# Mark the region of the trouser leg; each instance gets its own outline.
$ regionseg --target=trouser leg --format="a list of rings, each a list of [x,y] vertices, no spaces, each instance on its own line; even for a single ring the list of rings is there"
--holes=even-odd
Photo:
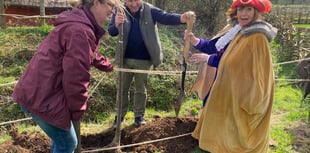
[[[136,88],[134,95],[134,108],[133,106],[135,117],[140,117],[144,115],[146,106],[147,96],[147,89],[146,91],[148,75],[146,74],[136,74],[135,77],[135,90]]]
[[[54,153],[73,153],[77,146],[78,141],[77,138],[75,130],[73,126],[72,121],[69,130],[64,130],[51,125],[38,117],[29,112],[28,112],[32,117],[32,118],[36,123],[36,124],[40,126],[40,127],[51,139],[51,152]]]
[[[126,109],[126,113],[127,111],[129,102],[128,98],[128,94],[130,87],[134,77],[134,83],[135,89],[133,103],[133,109],[135,116],[136,117],[143,116],[145,110],[147,94],[146,88],[147,86],[148,73],[124,73],[123,89],[124,107],[121,107]],[[124,68],[142,70],[150,70],[151,66],[152,66],[151,61],[147,60],[146,60],[125,59],[124,62]]]
[[[145,111],[146,104],[147,98],[147,88],[148,74],[146,73],[134,73],[134,84],[135,88],[133,105],[133,109],[135,117],[140,117],[144,115]],[[144,70],[150,70],[152,65],[150,60],[127,60],[127,63],[129,67],[133,69]]]
[[[53,153],[65,152],[72,153],[74,152],[77,146],[78,142],[75,130],[74,129],[72,122],[69,130],[67,131],[51,126],[44,130],[41,124],[40,126],[45,132],[52,140],[54,146],[53,149]]]

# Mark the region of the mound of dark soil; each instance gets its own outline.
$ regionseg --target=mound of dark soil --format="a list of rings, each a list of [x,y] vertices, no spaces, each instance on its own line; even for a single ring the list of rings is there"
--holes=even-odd
[[[157,152],[166,153],[190,153],[198,146],[198,142],[191,137],[191,133],[194,129],[198,119],[189,117],[185,118],[168,117],[163,119],[155,118],[151,121],[150,120],[146,126],[136,127],[134,125],[123,128],[121,132],[121,152],[138,153],[153,153]],[[7,141],[0,145],[0,153],[45,153],[50,152],[50,139],[44,135],[43,135],[38,132],[29,133],[29,132],[18,133],[17,129],[13,129],[9,132],[13,140]],[[81,135],[81,147],[82,151],[91,152],[106,153],[115,152],[116,150],[109,149],[114,146],[111,146],[115,133],[114,129],[108,129],[101,133],[85,136]],[[301,125],[290,128],[286,130],[293,134],[294,141],[291,146],[297,151],[300,152],[310,153],[309,147],[310,145],[309,141],[310,135],[310,126],[306,124],[301,124]]]
[[[293,127],[287,129],[289,132],[293,134],[293,142],[292,146],[296,151],[304,153],[310,153],[310,124],[300,124],[300,125]]]
[[[169,117],[161,119],[159,118],[155,119],[144,126],[139,127],[135,127],[134,125],[122,129],[121,134],[121,146],[128,146],[120,149],[124,152],[151,153],[159,152],[166,153],[184,153],[191,152],[199,144],[196,140],[191,137],[191,133],[194,129],[197,122],[197,118],[183,118]],[[12,130],[11,134],[13,141],[6,142],[0,146],[0,152],[29,153],[27,152],[36,153],[44,153],[49,152],[50,148],[50,143],[49,138],[37,132],[31,133],[26,132],[19,134],[16,130]],[[110,145],[113,140],[115,132],[113,129],[108,129],[102,133],[91,135],[85,136],[81,135],[81,143],[82,151],[103,150],[108,149]],[[98,151],[101,152],[113,152],[113,149],[108,151]],[[138,143],[140,145],[135,145]]]

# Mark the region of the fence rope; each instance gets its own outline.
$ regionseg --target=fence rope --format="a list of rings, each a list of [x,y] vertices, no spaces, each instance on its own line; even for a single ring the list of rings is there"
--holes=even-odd
[[[163,71],[147,70],[131,69],[119,68],[115,68],[115,72],[122,72],[139,73],[143,73],[153,75],[161,75],[170,76],[179,75],[183,72],[181,71]],[[308,82],[310,82],[310,79],[275,79],[275,81],[285,81],[293,83]],[[310,58],[306,58],[304,59],[291,61],[280,63],[274,64],[275,66],[287,64],[304,61],[306,60],[310,60]],[[87,100],[91,97],[92,94],[97,88],[102,81],[103,80],[103,76],[100,81],[97,84],[91,91],[89,96]],[[0,87],[11,86],[9,85],[14,85],[19,81],[13,81],[13,82],[2,84],[0,84]],[[187,71],[186,73],[189,75],[197,75],[198,73],[198,71]],[[1,103],[0,101],[0,105],[3,104],[7,104],[13,102],[12,100],[11,102]],[[5,97],[1,95],[0,95],[0,96]],[[10,99],[8,98],[7,98],[8,100]]]
[[[0,84],[0,87],[11,86],[9,85],[14,85],[19,81],[13,81],[13,82],[2,84]]]
[[[113,72],[123,72],[138,73],[142,73],[152,75],[163,75],[167,76],[171,75],[171,76],[175,75],[179,75],[183,72],[181,71],[171,71],[149,70],[130,69],[121,68],[115,68],[115,71]],[[304,58],[304,59],[288,61],[286,62],[278,63],[274,64],[274,66],[278,66],[287,64],[296,63],[308,60],[310,60],[310,58]],[[16,84],[19,81],[13,81],[13,82],[2,84],[0,84],[0,87],[2,87]],[[198,73],[198,71],[187,71],[186,73],[189,75],[197,75]],[[294,80],[298,82],[306,81],[310,81],[307,79],[288,79],[289,81]]]
[[[275,81],[284,81],[296,83],[305,82],[310,82],[310,79],[275,79]]]
[[[15,101],[11,98],[13,97],[2,95],[0,95],[0,106],[3,105],[12,103]],[[293,83],[308,82],[310,82],[310,79],[276,79],[274,80],[279,82],[282,81]],[[90,89],[89,96],[87,100],[88,102],[88,100],[92,95],[101,83],[102,82],[104,78],[102,77],[98,83],[96,84],[94,88]],[[5,99],[7,100],[3,101],[1,100]]]
[[[310,58],[303,58],[305,59],[295,60],[289,61],[280,63],[274,64],[274,66],[278,66],[287,64],[296,63],[303,61],[310,60]]]
[[[9,96],[0,95],[0,106],[4,104],[8,104],[13,102],[13,98]]]
[[[33,118],[29,117],[27,118],[20,119],[16,120],[8,121],[0,123],[0,127],[1,126],[8,124],[11,124],[24,121],[30,120]],[[301,112],[307,110],[305,109],[310,109],[310,107],[305,107],[307,108],[301,108],[294,111],[292,112]],[[285,116],[283,115],[288,114],[287,111],[286,113],[278,114],[272,117],[272,118],[276,116]],[[292,113],[291,111],[290,113]]]
[[[299,82],[310,82],[310,79],[276,79],[275,77],[275,81],[283,81],[294,82],[298,83]],[[14,85],[18,82],[16,81],[13,82],[4,84],[0,84],[0,87],[8,86],[10,85]],[[198,74],[194,71],[190,72],[187,73],[192,75],[194,74]],[[153,74],[157,74],[161,72],[152,72]],[[171,74],[163,74],[166,75],[173,75]],[[171,71],[169,72],[174,72],[175,71]],[[165,72],[165,71],[161,71],[164,72]],[[168,72],[170,71],[167,71]]]
[[[116,68],[115,67],[114,72],[118,72],[118,71],[122,72],[139,73],[143,73],[153,75],[161,75],[170,76],[181,75],[182,71],[163,71],[147,70],[132,69]],[[14,85],[19,81],[13,81],[13,82],[2,84],[0,84],[0,87],[11,86],[9,85]],[[198,74],[198,71],[187,71],[188,76],[189,75],[193,75]]]
[[[300,49],[310,52],[310,48],[308,48],[300,47]]]
[[[90,100],[89,99],[98,87],[102,81],[103,81],[104,77],[101,77],[101,79],[99,81],[92,90],[91,90],[89,95],[88,96],[87,100],[86,101]]]
[[[118,72],[118,71],[121,72],[139,73],[141,73],[153,75],[167,75],[165,76],[174,75],[178,75],[182,74],[182,71],[163,71],[147,70],[131,69],[120,68],[116,68],[115,71]],[[189,75],[198,74],[198,71],[187,71],[186,73]]]
[[[37,15],[30,16],[28,15],[14,14],[0,14],[2,16],[7,16],[18,19],[25,19],[40,18],[57,18],[58,15],[43,15],[45,16]]]
[[[11,124],[24,121],[30,120],[33,118],[29,117],[27,118],[26,118],[15,120],[4,122],[0,123],[0,127],[1,126],[8,124]]]
[[[143,73],[153,75],[161,75],[170,76],[179,75],[183,72],[181,71],[163,71],[147,70],[131,69],[119,68],[115,68],[115,71],[113,72],[118,72],[118,71],[122,72],[139,73]],[[274,64],[274,66],[276,66],[288,64],[299,62],[307,60],[310,60],[310,58],[304,58],[306,59],[296,60],[285,62]],[[2,84],[0,84],[0,88],[1,87],[12,85],[15,85],[18,81],[13,81],[13,82]],[[198,73],[198,71],[187,71],[186,73],[189,75],[197,75]],[[305,81],[310,81],[307,79],[287,79],[290,80],[297,80],[298,82]]]
[[[13,98],[8,96],[0,95],[0,108],[2,104],[3,105],[10,104],[14,102]],[[283,81],[288,82],[294,84],[302,82],[310,82],[310,79],[275,79],[275,81]],[[88,102],[89,99],[101,83],[103,80],[103,76],[97,84],[96,84],[94,88],[90,89],[90,90],[89,94],[90,93],[87,99]],[[7,100],[3,101],[1,100],[5,99]]]

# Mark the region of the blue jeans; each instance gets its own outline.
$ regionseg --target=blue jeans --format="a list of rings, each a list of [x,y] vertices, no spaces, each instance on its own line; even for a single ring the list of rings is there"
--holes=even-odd
[[[73,153],[75,150],[77,146],[77,139],[76,132],[75,132],[73,124],[71,122],[71,126],[69,130],[68,131],[61,129],[49,124],[41,119],[34,115],[24,108],[22,108],[23,110],[24,111],[29,114],[37,125],[39,125],[42,130],[50,137],[51,141],[51,153]]]

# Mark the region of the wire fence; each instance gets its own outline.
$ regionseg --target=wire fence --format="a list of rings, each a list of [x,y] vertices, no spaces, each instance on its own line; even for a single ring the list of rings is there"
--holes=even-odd
[[[274,8],[273,6],[271,13],[277,14],[280,19],[283,20],[288,21],[292,23],[305,24],[309,24],[310,22],[310,11],[309,6],[300,7],[282,6],[275,6]]]
[[[151,75],[170,75],[168,76],[175,75],[179,75],[183,72],[181,71],[163,71],[147,70],[127,69],[119,68],[115,68],[115,73],[118,72],[124,72],[139,73],[143,73]],[[276,82],[284,81],[285,82],[295,83],[306,82],[310,82],[310,79],[275,79]],[[8,104],[12,103],[13,101],[12,97],[11,97],[0,95],[0,108],[1,106],[1,105]],[[305,59],[289,61],[285,62],[279,63],[274,64],[274,66],[278,66],[287,64],[296,63],[304,61],[310,60],[310,58],[305,58]],[[89,99],[102,81],[103,81],[103,76],[97,83],[94,88],[90,90],[90,92],[89,96],[87,100]],[[0,123],[0,127],[2,125],[14,123],[23,121],[32,119],[30,118],[24,118],[26,119],[22,119],[14,121],[10,121],[2,123]],[[17,82],[18,81],[13,81],[13,82],[2,84],[0,84],[0,87],[11,86],[16,84]],[[198,71],[187,71],[187,74],[191,76],[196,76],[198,73]]]
[[[58,15],[47,15],[43,16],[39,15],[31,15],[33,16],[18,14],[0,14],[0,16],[4,16],[11,17],[17,19],[33,19],[37,18],[42,19],[53,19],[57,18]]]
[[[157,75],[172,76],[181,75],[182,73],[182,71],[168,71],[150,70],[145,70],[133,69],[115,68],[115,71],[113,72],[123,72],[138,73],[142,73],[150,75]],[[310,58],[304,58],[304,59],[288,61],[274,64],[275,67],[278,66],[295,63],[298,63],[304,61],[310,60]],[[275,81],[283,81],[299,83],[302,82],[309,82],[310,80],[310,79],[277,79],[276,77]],[[1,84],[0,83],[0,87],[3,87],[15,85],[18,81],[15,81],[7,83]],[[186,71],[187,75],[192,76],[194,75],[195,77],[198,73],[198,71]],[[0,95],[0,100],[3,99],[3,97],[5,96]],[[11,99],[9,98],[4,98],[5,99]],[[1,105],[1,100],[0,103]]]
[[[68,9],[69,8],[64,8],[57,11],[52,13],[54,14],[50,15],[32,15],[18,14],[10,13],[10,14],[3,12],[0,11],[0,27],[6,27],[7,25],[16,26],[28,25],[37,26],[41,25],[41,26],[47,23],[49,24],[53,24],[54,19],[56,19],[57,18],[59,13]],[[28,10],[27,13],[31,13],[33,10]],[[36,12],[35,10],[34,12]]]

